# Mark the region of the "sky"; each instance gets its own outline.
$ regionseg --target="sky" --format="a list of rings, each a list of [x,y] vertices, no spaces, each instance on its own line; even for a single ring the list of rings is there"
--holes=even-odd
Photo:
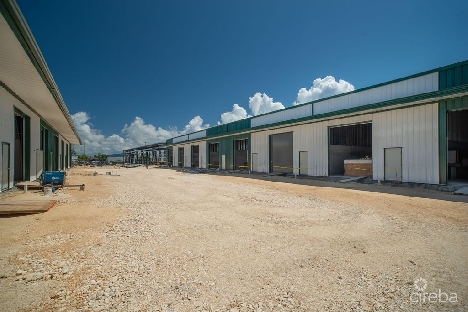
[[[159,142],[178,135],[288,107],[313,100],[366,87],[468,59],[468,0],[423,1],[339,1],[193,0],[181,1],[137,0],[133,1],[111,0],[91,1],[17,0],[45,58],[73,119],[82,141],[86,143],[86,154],[93,155],[98,153],[113,154],[132,147]],[[73,146],[80,155],[84,146]]]

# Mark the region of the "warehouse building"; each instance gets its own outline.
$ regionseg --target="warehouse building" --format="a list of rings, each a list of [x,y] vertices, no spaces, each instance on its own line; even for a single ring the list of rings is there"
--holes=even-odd
[[[227,170],[246,169],[256,172],[318,176],[346,175],[351,176],[368,176],[375,180],[385,180],[434,184],[445,184],[449,181],[468,181],[468,127],[465,123],[468,119],[468,60],[399,79],[327,98],[322,99],[196,132],[167,140],[169,162],[178,167],[218,168]]]
[[[0,192],[13,187],[16,182],[36,180],[41,174],[43,170],[63,170],[69,167],[71,163],[71,145],[81,143],[70,115],[56,84],[40,50],[16,2],[11,0],[0,0],[0,134],[1,150],[0,159],[1,163],[0,170],[1,183]]]
[[[144,165],[153,164],[166,164],[166,143],[155,143],[153,144],[146,144],[142,146],[131,148],[132,149],[123,150],[123,162],[129,164],[146,164]]]

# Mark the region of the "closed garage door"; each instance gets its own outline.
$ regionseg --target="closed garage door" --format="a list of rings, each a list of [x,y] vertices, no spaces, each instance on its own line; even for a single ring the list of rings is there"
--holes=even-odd
[[[293,132],[289,132],[280,134],[270,135],[270,172],[281,173],[293,173]]]

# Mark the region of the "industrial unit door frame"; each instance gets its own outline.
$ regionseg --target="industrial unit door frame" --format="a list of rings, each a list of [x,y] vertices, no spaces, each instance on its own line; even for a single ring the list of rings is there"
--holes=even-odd
[[[184,159],[185,161],[184,154],[184,147],[179,147],[178,150],[178,167],[184,167]]]
[[[397,181],[402,182],[402,147],[394,147],[392,148],[384,148],[384,179],[390,181]]]
[[[468,117],[468,109],[464,108],[462,109],[453,109],[446,112],[447,127],[446,136],[446,147],[447,159],[446,163],[447,173],[446,177],[447,181],[454,180],[454,179],[468,181],[468,128],[465,123]]]
[[[2,142],[2,149],[1,151],[2,155],[1,162],[2,170],[1,185],[1,189],[2,191],[8,189],[9,189],[10,182],[10,143],[4,142]]]
[[[208,152],[209,158],[209,168],[220,168],[219,149],[219,142],[215,142],[213,143],[209,143],[208,146],[209,154]]]
[[[174,166],[173,165],[173,148],[171,147],[167,149],[167,165],[170,167]]]
[[[15,124],[14,122],[15,130],[14,155],[14,181],[22,181],[24,178],[24,165],[25,160],[24,159],[25,152],[24,131],[25,133],[24,124],[24,116],[17,113],[15,113]]]
[[[247,170],[249,168],[248,159],[248,139],[240,139],[236,140],[233,140],[233,141],[234,149],[233,147],[234,168],[232,169],[243,169]]]
[[[343,175],[345,171],[344,160],[355,159],[360,159],[368,157],[372,157],[372,121],[358,123],[346,124],[328,127],[328,172],[330,176],[335,175]]]
[[[192,145],[191,148],[191,167],[199,168],[199,145]]]
[[[270,144],[269,148],[270,172],[271,173],[275,172],[280,173],[293,173],[293,132],[284,132],[286,133],[273,134],[269,136],[269,140]]]

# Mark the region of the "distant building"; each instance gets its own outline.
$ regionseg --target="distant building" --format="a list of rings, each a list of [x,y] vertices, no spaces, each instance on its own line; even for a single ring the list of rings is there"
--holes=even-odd
[[[124,163],[139,164],[166,164],[166,143],[155,143],[153,144],[146,145],[128,149],[123,151]]]
[[[15,1],[11,0],[0,0],[0,130],[0,139],[1,145],[0,164],[1,191],[11,188],[15,182],[36,180],[41,174],[43,170],[63,170],[70,167],[71,161],[71,145],[81,143],[69,112],[36,41],[31,32],[24,17]]]

